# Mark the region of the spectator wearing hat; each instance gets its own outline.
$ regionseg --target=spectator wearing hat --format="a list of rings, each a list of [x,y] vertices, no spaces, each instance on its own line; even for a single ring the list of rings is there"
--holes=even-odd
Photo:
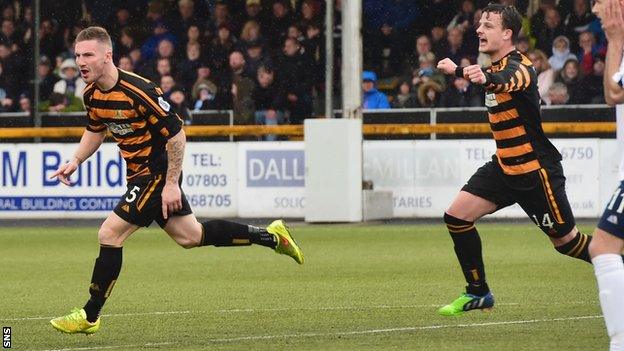
[[[440,85],[434,81],[430,81],[427,82],[420,85],[417,92],[418,101],[420,106],[426,108],[441,107],[440,100],[442,89]]]
[[[198,108],[202,110],[211,110],[217,108],[216,103],[217,92],[218,90],[217,85],[213,81],[211,77],[212,72],[206,63],[202,63],[197,70],[197,78],[191,92],[191,96],[194,102],[194,109]],[[201,89],[207,90],[203,95],[199,94]],[[200,106],[197,105],[197,100],[201,100],[202,102]]]
[[[193,100],[195,101],[193,105],[193,110],[195,111],[215,109],[215,100],[217,88],[212,82],[205,83],[201,82],[203,83],[196,84],[193,89]]]
[[[59,81],[60,79],[53,71],[51,67],[51,62],[46,56],[42,56],[39,63],[38,68],[40,96],[40,100],[44,101],[49,99],[50,95],[53,91],[55,83]]]
[[[55,83],[52,91],[69,97],[73,97],[82,100],[83,92],[86,85],[83,79],[80,78],[78,67],[74,59],[65,59],[60,66],[60,74],[61,80]]]
[[[389,109],[390,107],[387,96],[383,93],[377,90],[376,85],[377,80],[377,76],[374,72],[370,71],[363,71],[362,74],[363,103],[362,104],[363,109]]]
[[[552,55],[549,59],[549,63],[552,69],[556,71],[561,70],[566,62],[571,59],[577,60],[576,56],[570,52],[570,42],[568,38],[562,35],[557,37],[552,43]]]

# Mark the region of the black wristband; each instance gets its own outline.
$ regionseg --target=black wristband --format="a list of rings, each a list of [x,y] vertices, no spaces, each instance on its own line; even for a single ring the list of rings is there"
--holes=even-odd
[[[464,74],[463,71],[464,67],[457,66],[455,70],[455,76],[459,78],[464,78]]]

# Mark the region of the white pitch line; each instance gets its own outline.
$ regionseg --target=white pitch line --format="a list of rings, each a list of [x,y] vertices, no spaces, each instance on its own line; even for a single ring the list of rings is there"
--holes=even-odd
[[[117,317],[132,316],[155,315],[183,314],[188,314],[192,311],[156,311],[154,312],[125,313],[119,314],[103,314],[102,317]],[[38,320],[45,320],[54,318],[56,317],[23,317],[21,318],[14,318],[0,319],[0,321],[17,321]]]
[[[391,309],[440,307],[444,305],[430,304],[432,305],[413,305],[395,306],[387,305],[365,306],[345,306],[323,307],[300,307],[278,308],[252,309],[224,309],[208,311],[206,312],[221,313],[246,313],[265,312],[278,311],[301,310],[305,310],[312,311],[317,310],[321,311],[328,310],[354,310],[377,309]],[[153,315],[180,314],[186,314],[193,313],[190,311],[164,311],[160,312],[129,313],[115,314],[103,314],[102,317],[117,317],[130,316]],[[0,319],[0,321],[17,321],[40,320],[45,320],[54,318],[56,317],[45,316],[40,317],[30,317],[12,318]],[[518,305],[518,303],[500,303],[496,306],[514,305]]]
[[[422,304],[420,305],[384,305],[362,306],[340,306],[318,307],[287,307],[283,308],[239,309],[224,309],[208,311],[164,311],[114,314],[103,314],[102,317],[116,317],[133,316],[156,315],[179,314],[202,313],[245,313],[268,312],[295,311],[303,310],[308,311],[358,310],[377,309],[398,309],[421,308],[435,308],[442,307],[442,304]],[[56,317],[46,316],[41,317],[6,318],[0,319],[0,322],[9,321],[49,320]],[[521,303],[511,302],[509,303],[496,303],[496,306],[517,306]],[[565,304],[587,304],[586,302],[578,301],[572,301]]]
[[[313,311],[317,310],[321,311],[332,310],[355,310],[378,309],[398,309],[421,308],[435,308],[445,306],[442,304],[423,304],[421,305],[385,305],[363,306],[345,306],[323,307],[296,307],[274,308],[248,309],[227,309],[215,310],[214,312],[222,313],[257,312],[287,311],[292,310],[300,310]],[[497,303],[496,306],[512,306],[519,305],[519,303]]]
[[[125,348],[148,347],[154,347],[172,345],[177,344],[177,342],[161,342],[159,343],[154,343],[136,344],[128,345],[106,346],[83,347],[75,348],[51,349],[47,349],[42,351],[69,351],[92,350],[114,349]]]
[[[327,336],[340,336],[383,333],[401,332],[450,328],[465,328],[489,326],[524,324],[565,321],[603,318],[601,314],[591,316],[568,317],[548,319],[541,319],[523,320],[465,324],[456,324],[434,325],[415,327],[404,327],[381,329],[376,329],[356,331],[335,332],[325,333],[308,333],[258,336],[252,336],[231,338],[215,339],[208,340],[215,343],[257,340],[265,340],[287,338],[297,338]]]

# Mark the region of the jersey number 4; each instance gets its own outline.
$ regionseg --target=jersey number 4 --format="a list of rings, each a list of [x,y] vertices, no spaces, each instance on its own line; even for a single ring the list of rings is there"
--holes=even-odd
[[[534,221],[537,226],[542,227],[553,228],[554,224],[551,219],[549,213],[545,213],[544,212],[542,220],[540,225],[540,223],[537,216],[535,214],[531,216],[532,220]]]

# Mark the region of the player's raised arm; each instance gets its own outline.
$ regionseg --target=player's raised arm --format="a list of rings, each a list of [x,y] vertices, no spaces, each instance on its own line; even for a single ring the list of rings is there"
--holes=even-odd
[[[72,185],[69,179],[75,170],[99,148],[103,142],[106,136],[105,129],[100,132],[93,132],[89,130],[85,130],[82,136],[78,147],[70,161],[62,165],[51,175],[50,179],[57,178],[64,184],[70,186]]]
[[[473,83],[483,85],[487,91],[498,92],[508,92],[524,90],[528,88],[532,80],[529,71],[530,67],[510,58],[509,59],[503,70],[494,73],[483,70],[480,66],[476,65],[467,66],[463,70],[463,75]]]
[[[608,45],[603,83],[606,103],[612,106],[624,102],[624,90],[622,87],[624,76],[623,52],[624,46],[624,20],[620,3],[618,0],[614,0],[609,2],[604,6],[608,7],[600,14],[603,28],[608,40]]]

